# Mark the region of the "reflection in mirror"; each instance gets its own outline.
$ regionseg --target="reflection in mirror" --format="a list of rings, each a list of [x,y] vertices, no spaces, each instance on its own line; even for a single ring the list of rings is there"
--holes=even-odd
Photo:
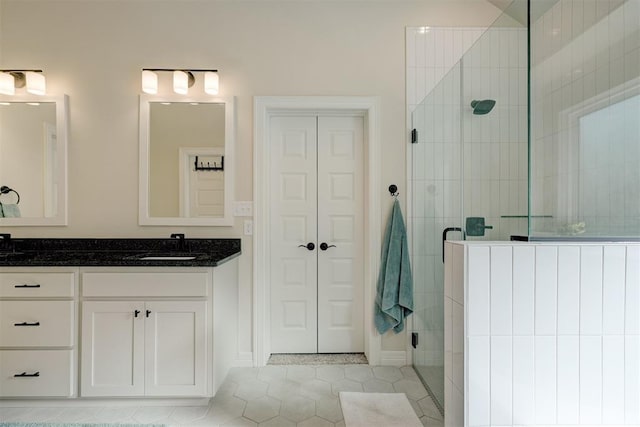
[[[232,164],[233,136],[233,99],[215,99],[179,101],[142,96],[140,108],[141,115],[140,122],[140,225],[232,225],[231,209],[232,173],[229,169]]]
[[[150,102],[150,157],[149,208],[151,217],[223,217],[223,195],[224,171],[201,169],[194,168],[196,156],[201,162],[205,161],[220,163],[224,155],[224,104],[216,103],[172,103]]]
[[[0,99],[0,189],[0,225],[6,226],[43,225],[66,225],[66,97],[40,97],[32,99],[24,99],[20,97],[12,97],[8,99]]]

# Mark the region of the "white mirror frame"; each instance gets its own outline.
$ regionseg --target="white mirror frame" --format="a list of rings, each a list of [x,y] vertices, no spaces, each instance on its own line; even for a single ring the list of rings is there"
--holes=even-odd
[[[9,102],[13,103],[24,102],[30,102],[55,103],[56,107],[56,157],[55,157],[57,172],[56,176],[57,184],[57,209],[54,215],[47,217],[0,218],[0,226],[64,226],[68,225],[67,207],[68,203],[67,197],[68,191],[67,151],[68,139],[68,95],[47,95],[43,96],[25,95],[17,95],[15,96],[0,96],[0,102]]]
[[[234,222],[232,205],[234,197],[234,181],[235,173],[234,169],[235,159],[234,155],[235,135],[235,97],[178,96],[174,97],[151,95],[140,95],[139,140],[139,225],[192,226],[233,226]],[[149,211],[149,180],[150,164],[150,102],[162,102],[187,103],[191,102],[208,103],[225,103],[225,136],[224,215],[220,217],[199,217],[195,218],[183,217],[151,217]]]

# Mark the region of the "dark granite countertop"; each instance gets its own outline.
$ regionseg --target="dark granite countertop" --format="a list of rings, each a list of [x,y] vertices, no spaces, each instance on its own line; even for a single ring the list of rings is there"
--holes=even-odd
[[[141,267],[150,266],[173,267],[214,267],[241,255],[241,239],[194,239],[188,238],[183,240],[166,238],[160,239],[76,238],[68,239],[6,238],[0,242],[0,267],[25,266],[37,267],[42,266],[122,266]]]

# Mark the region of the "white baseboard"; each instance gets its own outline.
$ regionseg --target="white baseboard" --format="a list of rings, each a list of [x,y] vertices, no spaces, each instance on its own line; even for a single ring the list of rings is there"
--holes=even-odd
[[[386,351],[384,350],[380,352],[380,366],[407,366],[407,351]]]
[[[253,352],[241,352],[238,354],[238,358],[234,361],[233,366],[236,367],[252,367],[254,366],[253,359]]]

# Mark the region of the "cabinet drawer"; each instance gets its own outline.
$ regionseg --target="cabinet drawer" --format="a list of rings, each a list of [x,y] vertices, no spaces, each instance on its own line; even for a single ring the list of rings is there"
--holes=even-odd
[[[162,272],[158,273],[82,273],[82,292],[85,297],[203,297],[207,295],[209,276],[207,272]]]
[[[73,346],[73,331],[74,301],[0,301],[0,347],[32,347]]]
[[[0,273],[0,297],[40,298],[45,297],[72,297],[74,294],[74,273]]]
[[[73,395],[73,380],[72,373],[73,355],[71,350],[0,350],[0,397],[68,397]]]

